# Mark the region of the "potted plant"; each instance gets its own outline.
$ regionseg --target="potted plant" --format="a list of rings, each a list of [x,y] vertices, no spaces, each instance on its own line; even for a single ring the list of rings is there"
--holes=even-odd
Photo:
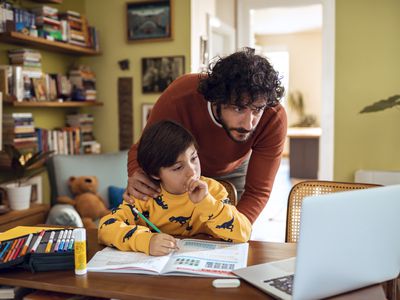
[[[381,111],[390,108],[400,105],[400,95],[393,95],[386,99],[380,100],[374,103],[363,108],[360,112],[361,113],[367,113]]]
[[[10,208],[14,210],[20,210],[29,208],[31,192],[31,185],[27,185],[25,184],[27,180],[43,171],[43,166],[46,161],[53,152],[53,151],[40,152],[35,153],[28,158],[25,158],[23,154],[13,145],[9,144],[4,144],[4,150],[9,157],[11,161],[12,178],[15,183],[8,184],[6,187]]]

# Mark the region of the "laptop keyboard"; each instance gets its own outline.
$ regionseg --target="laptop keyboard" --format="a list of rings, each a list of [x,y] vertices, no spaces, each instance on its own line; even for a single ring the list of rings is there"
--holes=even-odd
[[[293,274],[291,275],[285,276],[268,280],[265,280],[264,283],[266,283],[276,288],[281,291],[290,295],[292,295],[292,291],[294,275]]]

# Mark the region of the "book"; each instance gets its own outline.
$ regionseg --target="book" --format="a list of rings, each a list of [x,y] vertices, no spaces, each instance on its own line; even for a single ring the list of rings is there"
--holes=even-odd
[[[195,239],[183,239],[178,241],[178,250],[166,256],[149,256],[143,253],[135,252],[128,252],[120,251],[114,248],[107,247],[96,253],[87,265],[88,272],[104,272],[127,273],[162,275],[215,277],[237,278],[232,272],[233,270],[247,266],[248,248],[248,243],[232,244],[233,243],[201,240]]]

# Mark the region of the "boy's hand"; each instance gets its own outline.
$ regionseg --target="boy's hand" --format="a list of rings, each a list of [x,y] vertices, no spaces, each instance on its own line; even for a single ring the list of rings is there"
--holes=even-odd
[[[207,184],[203,181],[199,179],[190,178],[187,184],[187,189],[189,196],[190,200],[194,203],[198,203],[202,201],[208,194],[208,188]]]
[[[132,196],[138,199],[147,200],[158,196],[160,192],[160,187],[153,182],[147,175],[143,170],[139,169],[134,172],[132,176],[128,178],[128,185],[123,195],[123,199],[128,203],[132,203],[135,201],[130,197]]]
[[[166,234],[162,233],[158,233],[153,235],[150,241],[150,245],[149,254],[154,256],[158,256],[167,255],[172,252],[178,249],[176,240],[173,236]]]

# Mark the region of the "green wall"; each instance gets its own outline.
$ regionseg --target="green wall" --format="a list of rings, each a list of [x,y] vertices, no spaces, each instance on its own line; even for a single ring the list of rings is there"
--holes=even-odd
[[[336,0],[336,46],[335,79],[335,118],[334,179],[342,181],[353,181],[356,169],[400,170],[400,110],[395,108],[376,113],[364,114],[358,113],[363,107],[379,100],[400,93],[399,75],[400,65],[400,0],[383,0],[378,3],[374,0]]]
[[[119,146],[118,141],[118,114],[117,81],[119,77],[133,77],[134,90],[133,95],[134,133],[135,141],[140,136],[141,126],[141,103],[154,103],[161,94],[141,94],[141,58],[146,57],[154,57],[180,55],[185,55],[186,72],[189,72],[190,60],[190,0],[173,0],[173,20],[172,25],[174,37],[172,41],[146,42],[127,42],[126,35],[126,3],[135,1],[117,0],[85,0],[86,10],[89,22],[99,29],[102,55],[98,57],[84,58],[83,61],[92,67],[96,74],[98,100],[104,102],[104,107],[95,110],[95,135],[102,145],[102,152],[108,152],[117,151]],[[130,70],[122,71],[118,65],[118,61],[123,59],[130,59]]]

